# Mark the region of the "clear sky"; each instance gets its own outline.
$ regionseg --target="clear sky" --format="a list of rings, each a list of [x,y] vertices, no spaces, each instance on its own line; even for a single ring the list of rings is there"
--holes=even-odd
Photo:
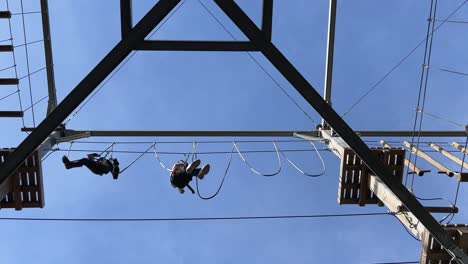
[[[421,246],[407,234],[401,224],[391,215],[347,218],[185,222],[92,223],[58,222],[1,222],[0,229],[4,237],[0,251],[2,263],[364,263],[418,260]],[[67,125],[70,129],[119,130],[312,130],[315,126],[246,53],[170,52],[138,52]],[[268,178],[253,174],[238,156],[234,156],[224,187],[215,199],[204,201],[189,193],[181,195],[169,185],[169,174],[161,168],[153,155],[146,155],[114,181],[110,176],[97,177],[85,169],[65,170],[60,157],[67,152],[55,152],[43,162],[46,207],[42,209],[0,210],[0,217],[103,218],[162,218],[326,214],[385,212],[385,208],[336,204],[340,161],[328,151],[323,153],[328,170],[321,178],[306,178],[283,160],[281,174]],[[338,10],[333,93],[333,106],[341,115],[364,93],[425,38],[430,1],[386,1],[356,0],[339,2]],[[49,1],[58,100],[62,100],[120,39],[119,1]],[[321,94],[323,89],[328,11],[328,1],[274,1],[273,42]],[[412,129],[425,45],[418,49],[344,119],[356,130]],[[467,77],[443,72],[440,68],[468,72],[466,46],[468,25],[447,22],[435,34],[425,110],[465,125],[468,119],[463,113],[467,97]],[[197,0],[187,0],[152,38],[163,39],[230,40],[230,36],[204,9]],[[414,189],[417,196],[453,199],[457,180],[436,173],[436,169],[419,159],[417,163],[433,172],[415,180]],[[200,186],[202,193],[209,194],[215,191],[224,173],[230,155],[199,155],[203,163],[210,163],[213,169]],[[321,119],[315,112],[261,54],[251,53],[272,76],[317,123]],[[19,131],[22,120],[2,120],[2,147],[14,147],[26,136]],[[314,152],[287,154],[306,172],[319,172],[322,165]],[[271,172],[277,169],[276,155],[271,154],[246,154],[246,158],[260,171]],[[40,14],[28,14],[26,18],[27,42],[42,39]],[[211,0],[201,0],[237,39],[246,39]],[[43,71],[31,77],[34,102],[47,95],[45,75]],[[262,1],[241,0],[236,1],[253,20],[260,24]],[[43,44],[37,43],[29,46],[31,72],[44,66]],[[189,141],[214,140],[205,138],[93,138],[102,141]],[[425,115],[422,129],[459,130],[463,128]],[[465,0],[439,1],[436,18],[443,19]],[[134,21],[139,20],[156,1],[133,0]],[[21,16],[15,15],[12,20],[15,46],[24,43]],[[465,206],[468,198],[462,185],[459,200],[460,213],[454,223],[467,223]],[[197,151],[231,151],[232,144],[200,144]],[[160,151],[190,152],[191,144],[160,144]],[[27,74],[24,47],[16,50],[19,77]],[[20,80],[23,109],[30,105],[28,78]],[[240,143],[241,150],[274,149],[271,143]],[[0,102],[2,110],[19,110],[18,98],[14,96]],[[146,150],[151,144],[116,144],[115,150]],[[282,149],[311,149],[307,142],[277,144]],[[45,118],[46,101],[35,106],[35,123]],[[139,155],[114,154],[125,168]],[[77,144],[72,148],[101,150],[110,144]],[[0,54],[0,69],[14,64],[10,54]],[[0,40],[9,38],[7,20],[0,20]],[[24,1],[24,12],[39,10],[39,1]],[[452,20],[462,20],[468,16],[468,5],[452,16]],[[169,166],[184,155],[162,155],[162,160]],[[9,2],[13,13],[21,12],[18,0]],[[33,126],[31,111],[27,111],[25,121],[27,126]],[[71,152],[70,159],[80,159],[85,153]],[[14,76],[14,71],[2,71],[0,77]],[[6,87],[0,96],[13,92],[15,87]],[[454,171],[460,167],[442,158]],[[70,144],[60,144],[59,148],[68,149]],[[5,8],[6,1],[0,1],[1,10]]]

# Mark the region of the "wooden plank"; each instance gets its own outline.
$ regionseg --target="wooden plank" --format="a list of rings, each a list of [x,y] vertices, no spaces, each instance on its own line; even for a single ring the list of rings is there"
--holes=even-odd
[[[13,78],[0,78],[0,85],[18,85],[19,83],[19,79]]]
[[[23,117],[24,115],[25,114],[21,111],[0,111],[0,118],[12,118]]]
[[[12,52],[14,49],[13,45],[0,45],[0,52]]]
[[[0,19],[7,19],[11,18],[11,12],[9,11],[0,11]]]
[[[459,165],[465,167],[463,168],[468,169],[468,160],[467,160],[464,162],[460,159],[451,153],[447,151],[441,147],[434,143],[430,143],[429,146],[430,146],[434,149],[442,154],[453,161]]]

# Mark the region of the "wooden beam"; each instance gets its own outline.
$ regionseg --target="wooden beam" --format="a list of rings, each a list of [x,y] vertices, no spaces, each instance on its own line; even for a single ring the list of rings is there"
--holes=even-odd
[[[14,50],[13,45],[0,45],[0,52],[10,52]]]
[[[456,148],[462,152],[466,154],[468,154],[468,150],[460,144],[456,142],[451,142],[451,145]]]
[[[425,153],[421,150],[414,146],[410,143],[408,141],[404,141],[403,144],[407,147],[414,153],[424,159],[428,162],[430,163],[438,169],[439,169],[439,173],[443,173],[450,177],[454,176],[454,172],[449,169]]]
[[[11,18],[11,12],[9,11],[0,11],[0,19],[7,19]]]
[[[0,111],[0,118],[5,117],[23,117],[24,115],[25,114],[21,111]]]
[[[19,84],[19,80],[14,78],[0,78],[0,85],[15,85]]]
[[[395,215],[400,221],[413,235],[419,239],[422,239],[422,237],[426,228],[422,225],[412,213],[407,210],[401,212],[402,202],[396,196],[379,178],[374,175],[370,175],[369,180],[369,189],[373,191],[376,195],[385,205],[390,211],[395,213]]]
[[[468,169],[468,160],[465,162],[464,162],[460,159],[451,153],[447,151],[441,147],[434,143],[429,143],[429,144],[431,147],[439,152],[459,165],[465,167],[463,168]]]

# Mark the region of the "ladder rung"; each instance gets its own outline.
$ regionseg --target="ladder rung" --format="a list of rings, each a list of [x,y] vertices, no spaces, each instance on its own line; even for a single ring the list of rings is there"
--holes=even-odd
[[[11,18],[11,12],[9,11],[0,11],[0,19],[3,18],[7,18],[7,19]]]
[[[23,112],[21,111],[0,111],[0,117],[23,117]]]
[[[15,85],[19,84],[19,80],[15,78],[0,78],[0,85]]]
[[[13,51],[14,48],[13,45],[0,45],[0,52],[9,52]]]

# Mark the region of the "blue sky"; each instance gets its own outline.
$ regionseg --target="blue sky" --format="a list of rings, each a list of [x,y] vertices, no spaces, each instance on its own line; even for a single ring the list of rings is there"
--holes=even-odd
[[[2,222],[0,229],[5,236],[0,252],[3,261],[10,263],[156,263],[367,263],[419,259],[420,243],[409,237],[397,220],[389,215],[356,218],[204,222],[86,223],[26,222]],[[68,128],[82,130],[311,130],[316,126],[295,106],[260,68],[245,53],[218,53],[138,52],[125,66],[68,124]],[[86,169],[65,170],[60,160],[63,151],[51,155],[43,164],[46,208],[19,211],[1,210],[1,217],[131,217],[209,217],[228,216],[386,212],[382,207],[339,206],[336,201],[340,161],[330,153],[323,153],[328,171],[322,178],[306,178],[282,160],[283,170],[277,177],[266,178],[255,175],[235,156],[225,184],[219,196],[209,201],[203,201],[188,193],[180,195],[170,186],[168,173],[160,167],[153,155],[147,155],[126,171],[118,181],[92,175]],[[339,1],[333,94],[333,107],[341,114],[425,37],[430,1],[356,1]],[[62,100],[120,39],[119,1],[67,1],[49,0],[58,99]],[[321,93],[324,80],[328,1],[296,1],[275,1],[273,25],[273,41],[316,89]],[[423,55],[421,47],[345,118],[355,130],[412,129]],[[463,113],[467,92],[463,89],[467,78],[443,72],[439,68],[467,71],[465,46],[467,25],[446,23],[435,35],[432,62],[426,107],[427,111],[465,124],[468,119]],[[154,35],[154,39],[232,40],[196,0],[187,0],[177,13]],[[420,196],[453,198],[457,180],[433,172],[415,181],[415,193]],[[212,165],[212,171],[201,184],[202,192],[208,194],[216,190],[230,155],[206,155],[199,158]],[[251,53],[317,123],[321,119],[285,79],[259,54]],[[4,147],[16,146],[26,136],[20,133],[21,120],[2,120],[2,143]],[[276,156],[272,154],[245,155],[258,170],[268,172],[276,170]],[[315,153],[287,154],[308,172],[321,171],[320,163]],[[27,41],[41,39],[40,14],[26,15]],[[29,45],[31,72],[44,66],[43,44]],[[33,102],[47,94],[45,73],[32,75]],[[202,0],[238,40],[245,38],[211,1]],[[261,1],[238,0],[238,4],[259,24],[261,11]],[[423,129],[457,130],[461,128],[440,120],[424,117]],[[89,140],[162,141],[175,140],[200,141],[204,138],[100,138]],[[464,1],[439,1],[438,18],[444,18]],[[134,21],[141,18],[155,1],[134,1]],[[23,43],[21,16],[12,18],[15,45]],[[166,144],[159,147],[161,151],[190,152],[191,144]],[[461,211],[454,223],[466,223],[467,216],[463,207],[467,200],[462,184],[459,200]],[[17,48],[18,76],[26,75],[24,49]],[[199,144],[199,151],[222,150],[230,152],[232,145]],[[27,79],[22,79],[20,88],[24,108],[30,105]],[[274,149],[271,143],[251,144],[241,143],[240,149]],[[115,145],[116,150],[145,150],[150,144]],[[4,110],[19,109],[18,97],[0,102]],[[46,102],[35,107],[36,123],[45,117]],[[280,148],[311,148],[306,142],[294,143],[279,143]],[[109,144],[75,144],[74,148],[105,149]],[[124,167],[135,159],[136,155],[116,154]],[[25,11],[39,11],[39,1],[25,1]],[[8,24],[0,20],[0,40],[8,37]],[[165,155],[161,157],[167,165],[183,157],[179,155]],[[0,67],[12,65],[11,57],[1,53]],[[468,7],[464,7],[452,18],[463,20],[468,14]],[[14,13],[20,12],[19,1],[10,1]],[[25,116],[26,126],[33,126],[31,112]],[[70,159],[80,158],[85,153],[71,152]],[[0,76],[11,76],[14,71],[6,71]],[[68,149],[69,144],[59,144],[60,149]],[[442,159],[456,171],[457,166]],[[419,159],[424,168],[431,167]],[[5,1],[0,1],[0,7],[5,8]]]

